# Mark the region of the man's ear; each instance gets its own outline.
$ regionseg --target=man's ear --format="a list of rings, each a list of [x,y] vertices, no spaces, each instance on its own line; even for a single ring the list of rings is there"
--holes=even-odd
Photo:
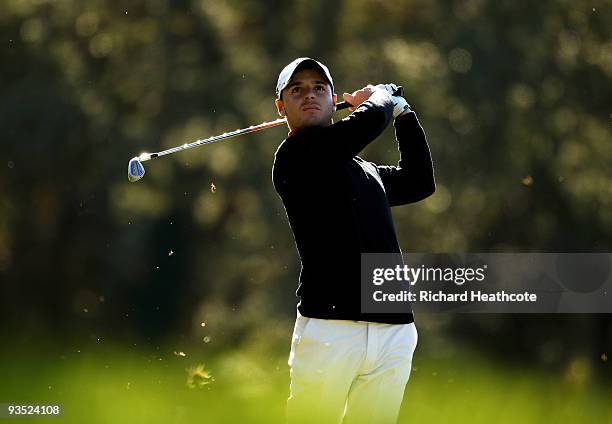
[[[284,117],[286,116],[284,106],[282,100],[278,99],[275,100],[275,105],[277,109],[279,116]]]
[[[334,93],[332,96],[333,104],[334,108],[334,110],[337,104],[337,94]]]

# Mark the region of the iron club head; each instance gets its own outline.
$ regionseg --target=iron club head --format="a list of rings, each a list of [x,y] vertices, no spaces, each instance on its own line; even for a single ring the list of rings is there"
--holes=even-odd
[[[133,182],[140,180],[144,176],[145,172],[144,167],[141,162],[140,157],[134,157],[129,161],[128,168],[128,181]]]

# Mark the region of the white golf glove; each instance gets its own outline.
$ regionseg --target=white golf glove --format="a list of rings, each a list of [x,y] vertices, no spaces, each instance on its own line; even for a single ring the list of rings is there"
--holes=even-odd
[[[398,91],[398,86],[394,84],[379,84],[374,87],[387,91],[390,94],[394,103],[393,117],[394,119],[399,115],[405,111],[410,109],[410,106],[404,98],[397,95],[393,95]]]

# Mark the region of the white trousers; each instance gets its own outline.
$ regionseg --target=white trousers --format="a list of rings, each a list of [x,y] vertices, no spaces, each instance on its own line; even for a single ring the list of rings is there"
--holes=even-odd
[[[319,424],[336,423],[354,424],[361,423],[391,424],[396,423],[403,397],[405,387],[410,375],[412,359],[417,343],[418,336],[415,324],[386,324],[358,321],[316,319],[304,317],[298,312],[295,324],[288,363],[290,367],[290,395],[287,401],[287,422],[292,423],[315,423]]]

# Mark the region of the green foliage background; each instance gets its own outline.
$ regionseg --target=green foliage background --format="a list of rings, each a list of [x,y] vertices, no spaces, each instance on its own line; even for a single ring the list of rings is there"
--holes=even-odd
[[[437,1],[327,1],[87,0],[4,0],[0,5],[0,313],[5,343],[18,346],[3,357],[2,368],[14,367],[21,350],[33,349],[50,369],[60,369],[59,357],[89,349],[94,369],[106,343],[114,342],[113,358],[134,346],[176,360],[173,351],[210,352],[211,358],[223,357],[225,352],[259,352],[264,367],[286,354],[294,312],[299,260],[280,200],[272,188],[270,173],[274,151],[287,132],[279,127],[147,163],[147,176],[135,185],[126,181],[127,160],[143,151],[155,151],[275,118],[274,87],[279,70],[296,56],[313,56],[330,66],[338,94],[371,83],[394,82],[405,86],[407,98],[426,129],[435,165],[438,192],[422,203],[393,210],[403,251],[449,252],[524,251],[559,252],[612,250],[612,2],[602,0],[525,2],[473,0]],[[495,365],[475,386],[502,385],[529,368],[570,384],[558,396],[607,385],[612,328],[609,316],[493,316],[419,317],[420,354],[434,368],[459,349],[463,365],[483,355]],[[384,164],[398,161],[391,129],[363,152],[367,158]],[[35,378],[20,391],[25,397],[38,384]],[[529,419],[541,422],[549,411],[540,411]],[[284,397],[284,380],[276,389],[279,400]]]

